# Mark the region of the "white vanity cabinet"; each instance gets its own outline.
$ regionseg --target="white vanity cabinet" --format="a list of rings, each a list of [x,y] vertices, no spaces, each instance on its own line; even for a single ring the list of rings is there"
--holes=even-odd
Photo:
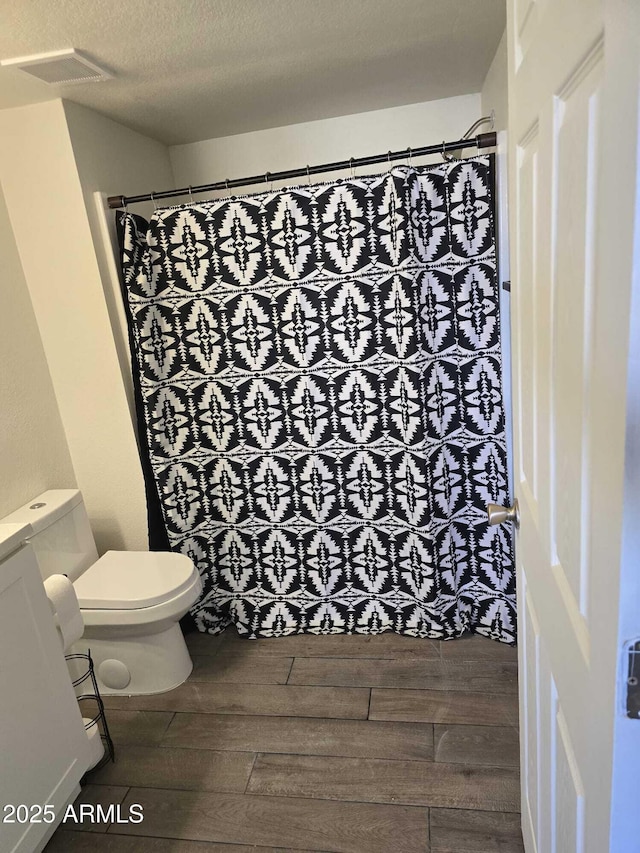
[[[52,614],[32,547],[23,541],[30,531],[29,525],[0,524],[0,852],[5,853],[34,853],[41,850],[63,816],[67,804],[79,790],[79,781],[91,763],[89,745]]]

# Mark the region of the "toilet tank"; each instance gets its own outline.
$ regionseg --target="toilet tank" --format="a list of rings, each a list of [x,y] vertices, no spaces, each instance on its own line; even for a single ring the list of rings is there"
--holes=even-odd
[[[98,555],[86,510],[80,490],[49,490],[34,498],[26,504],[0,521],[4,523],[29,523],[33,532],[28,538],[35,551],[43,580],[53,574],[66,574],[73,582],[91,565],[97,561]]]

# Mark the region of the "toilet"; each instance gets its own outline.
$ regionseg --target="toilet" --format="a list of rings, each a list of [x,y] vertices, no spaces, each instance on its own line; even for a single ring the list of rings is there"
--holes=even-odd
[[[73,583],[85,625],[84,635],[68,652],[91,652],[100,691],[104,694],[140,695],[166,692],[184,682],[192,670],[192,663],[179,622],[200,596],[202,589],[200,577],[192,561],[184,555],[170,552],[145,552],[109,551],[99,558],[80,490],[48,490],[3,519],[2,523],[29,524],[33,532],[28,538],[35,551],[43,580],[53,574],[65,574]]]

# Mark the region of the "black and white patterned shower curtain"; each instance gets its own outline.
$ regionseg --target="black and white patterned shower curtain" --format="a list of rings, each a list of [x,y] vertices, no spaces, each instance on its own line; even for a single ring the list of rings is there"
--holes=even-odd
[[[508,501],[492,195],[492,157],[484,157],[422,168],[397,167],[387,174],[291,188],[158,210],[149,223],[132,214],[119,214],[123,275],[147,467],[155,483],[170,547],[191,557],[201,572],[205,594],[191,612],[199,629],[217,633],[230,623],[252,638],[298,633],[377,633],[390,630],[420,637],[449,638],[468,629],[509,643],[515,640],[515,588],[510,529],[486,525],[486,503]]]

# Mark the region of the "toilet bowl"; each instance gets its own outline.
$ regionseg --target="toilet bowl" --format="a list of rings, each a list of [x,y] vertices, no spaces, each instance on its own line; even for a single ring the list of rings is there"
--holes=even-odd
[[[74,584],[85,627],[83,639],[73,646],[73,651],[90,650],[99,684],[103,693],[125,693],[135,695],[163,692],[181,684],[191,672],[192,663],[178,623],[201,594],[201,581],[192,561],[184,555],[167,552],[125,552],[109,551],[79,577]]]
[[[192,663],[178,622],[199,598],[202,590],[200,577],[192,561],[184,555],[170,552],[109,551],[98,557],[82,497],[78,490],[51,490],[42,494],[1,521],[11,523],[29,523],[33,532],[28,538],[35,550],[43,580],[53,574],[66,574],[73,583],[85,626],[84,636],[68,651],[92,653],[99,690],[104,694],[140,695],[165,692],[184,682],[192,670]]]

